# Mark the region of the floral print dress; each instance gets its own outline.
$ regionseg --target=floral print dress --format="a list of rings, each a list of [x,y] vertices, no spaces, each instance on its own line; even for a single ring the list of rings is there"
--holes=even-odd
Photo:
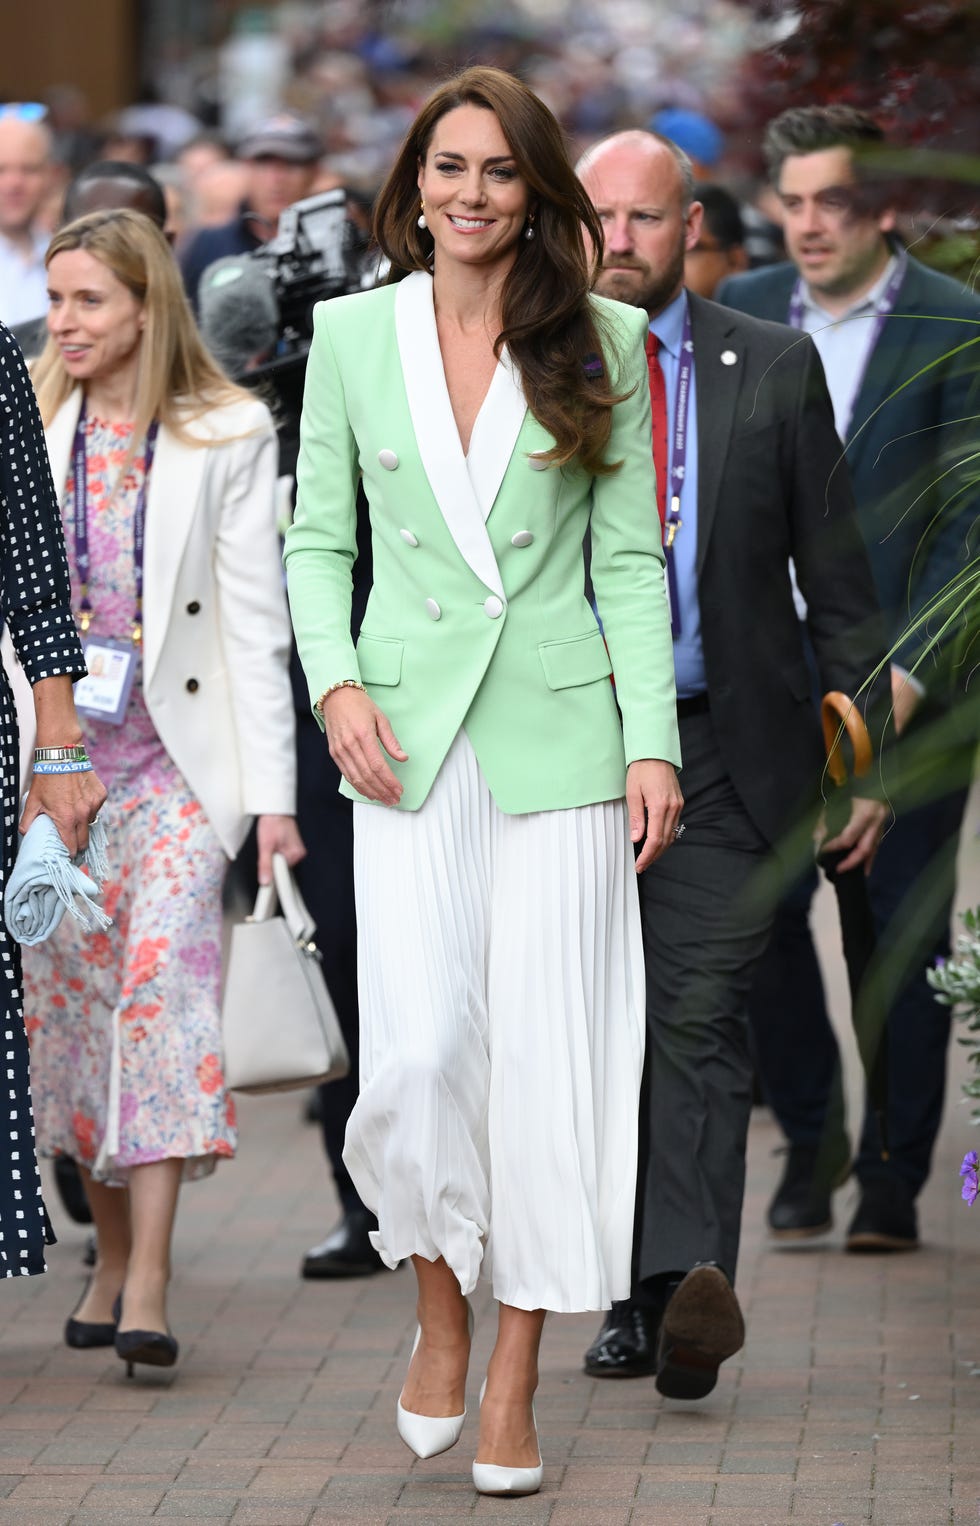
[[[87,934],[68,916],[48,942],[24,951],[25,1008],[31,1043],[34,1102],[39,1146],[45,1154],[67,1152],[105,1183],[124,1185],[130,1167],[169,1158],[183,1159],[186,1177],[202,1175],[235,1149],[234,1103],[224,1090],[220,1056],[221,896],[226,860],[218,838],[154,729],[142,695],[142,662],[140,656],[123,725],[85,718],[82,723],[89,754],[109,796],[101,814],[108,833],[110,872],[102,901],[114,924],[105,933]],[[144,457],[137,451],[116,494],[111,493],[131,444],[132,426],[106,423],[92,416],[86,420],[91,622],[89,635],[128,639],[135,613],[134,513],[144,474]],[[73,530],[73,481],[70,473],[62,508],[73,587],[79,587]]]

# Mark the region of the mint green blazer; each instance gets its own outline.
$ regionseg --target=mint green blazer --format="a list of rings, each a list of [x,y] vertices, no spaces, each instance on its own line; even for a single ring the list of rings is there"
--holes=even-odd
[[[404,786],[399,809],[420,808],[460,727],[464,727],[498,807],[512,814],[571,807],[623,797],[627,762],[648,757],[680,764],[670,630],[655,492],[643,311],[595,297],[615,342],[607,359],[616,389],[631,393],[615,410],[609,457],[623,462],[619,472],[596,479],[577,467],[547,467],[539,458],[554,442],[528,409],[515,368],[505,351],[474,426],[468,456],[463,454],[444,377],[429,274],[416,271],[398,283],[318,305],[302,413],[297,506],[284,551],[293,624],[312,702],[336,681],[356,677],[387,715],[409,761],[391,765]],[[360,476],[370,507],[374,580],[355,653],[350,634],[351,571],[356,553],[356,492]],[[583,537],[591,529],[592,575],[609,651],[584,594]]]

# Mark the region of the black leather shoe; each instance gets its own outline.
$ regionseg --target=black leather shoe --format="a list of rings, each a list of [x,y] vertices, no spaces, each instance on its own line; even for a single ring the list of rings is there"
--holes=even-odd
[[[132,1378],[134,1374],[134,1367],[136,1363],[159,1367],[170,1367],[176,1364],[179,1353],[179,1342],[170,1332],[135,1330],[123,1332],[115,1332],[114,1345],[117,1356],[126,1363],[127,1377]]]
[[[883,1253],[916,1250],[920,1245],[914,1196],[901,1178],[893,1174],[871,1178],[861,1183],[861,1194],[858,1206],[847,1232],[845,1247],[851,1253]]]
[[[767,1220],[771,1236],[778,1240],[804,1239],[825,1233],[833,1227],[832,1192],[844,1183],[850,1174],[850,1152],[845,1138],[832,1152],[818,1147],[791,1144],[787,1149],[785,1164],[781,1179],[768,1207]]]
[[[656,1387],[661,1394],[674,1399],[695,1400],[705,1397],[715,1387],[720,1363],[737,1352],[744,1343],[744,1322],[736,1296],[724,1272],[715,1263],[699,1263],[686,1274],[666,1305],[657,1344]]]
[[[653,1375],[656,1369],[656,1341],[660,1318],[658,1310],[628,1300],[613,1303],[596,1338],[584,1354],[584,1371],[591,1376],[603,1378],[615,1377],[621,1378]]]
[[[301,1265],[301,1277],[311,1279],[369,1276],[386,1269],[385,1264],[369,1241],[369,1232],[377,1228],[376,1218],[367,1209],[355,1209],[347,1212],[321,1243],[308,1251]]]
[[[117,1296],[112,1309],[112,1322],[101,1322],[81,1321],[72,1316],[68,1317],[64,1329],[65,1344],[74,1349],[88,1349],[113,1346],[115,1339],[120,1311],[121,1297]],[[88,1284],[84,1292],[88,1292]]]

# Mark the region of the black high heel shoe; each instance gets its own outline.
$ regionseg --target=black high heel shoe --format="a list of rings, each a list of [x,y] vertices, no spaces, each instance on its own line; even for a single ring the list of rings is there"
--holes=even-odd
[[[113,1346],[115,1341],[121,1304],[121,1299],[118,1295],[112,1307],[112,1323],[81,1321],[77,1319],[73,1315],[68,1317],[64,1329],[65,1344],[74,1349],[88,1349]],[[88,1293],[88,1283],[79,1306]]]
[[[179,1352],[179,1342],[170,1332],[135,1330],[120,1332],[116,1330],[113,1343],[117,1356],[126,1363],[128,1378],[134,1377],[134,1365],[138,1363],[165,1368],[175,1365]]]

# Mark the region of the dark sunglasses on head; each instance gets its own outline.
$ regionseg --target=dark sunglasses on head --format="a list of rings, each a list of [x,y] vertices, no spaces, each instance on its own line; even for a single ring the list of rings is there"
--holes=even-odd
[[[9,102],[0,104],[0,117],[7,116],[13,116],[26,121],[41,121],[47,114],[48,107],[43,103],[35,102]]]

